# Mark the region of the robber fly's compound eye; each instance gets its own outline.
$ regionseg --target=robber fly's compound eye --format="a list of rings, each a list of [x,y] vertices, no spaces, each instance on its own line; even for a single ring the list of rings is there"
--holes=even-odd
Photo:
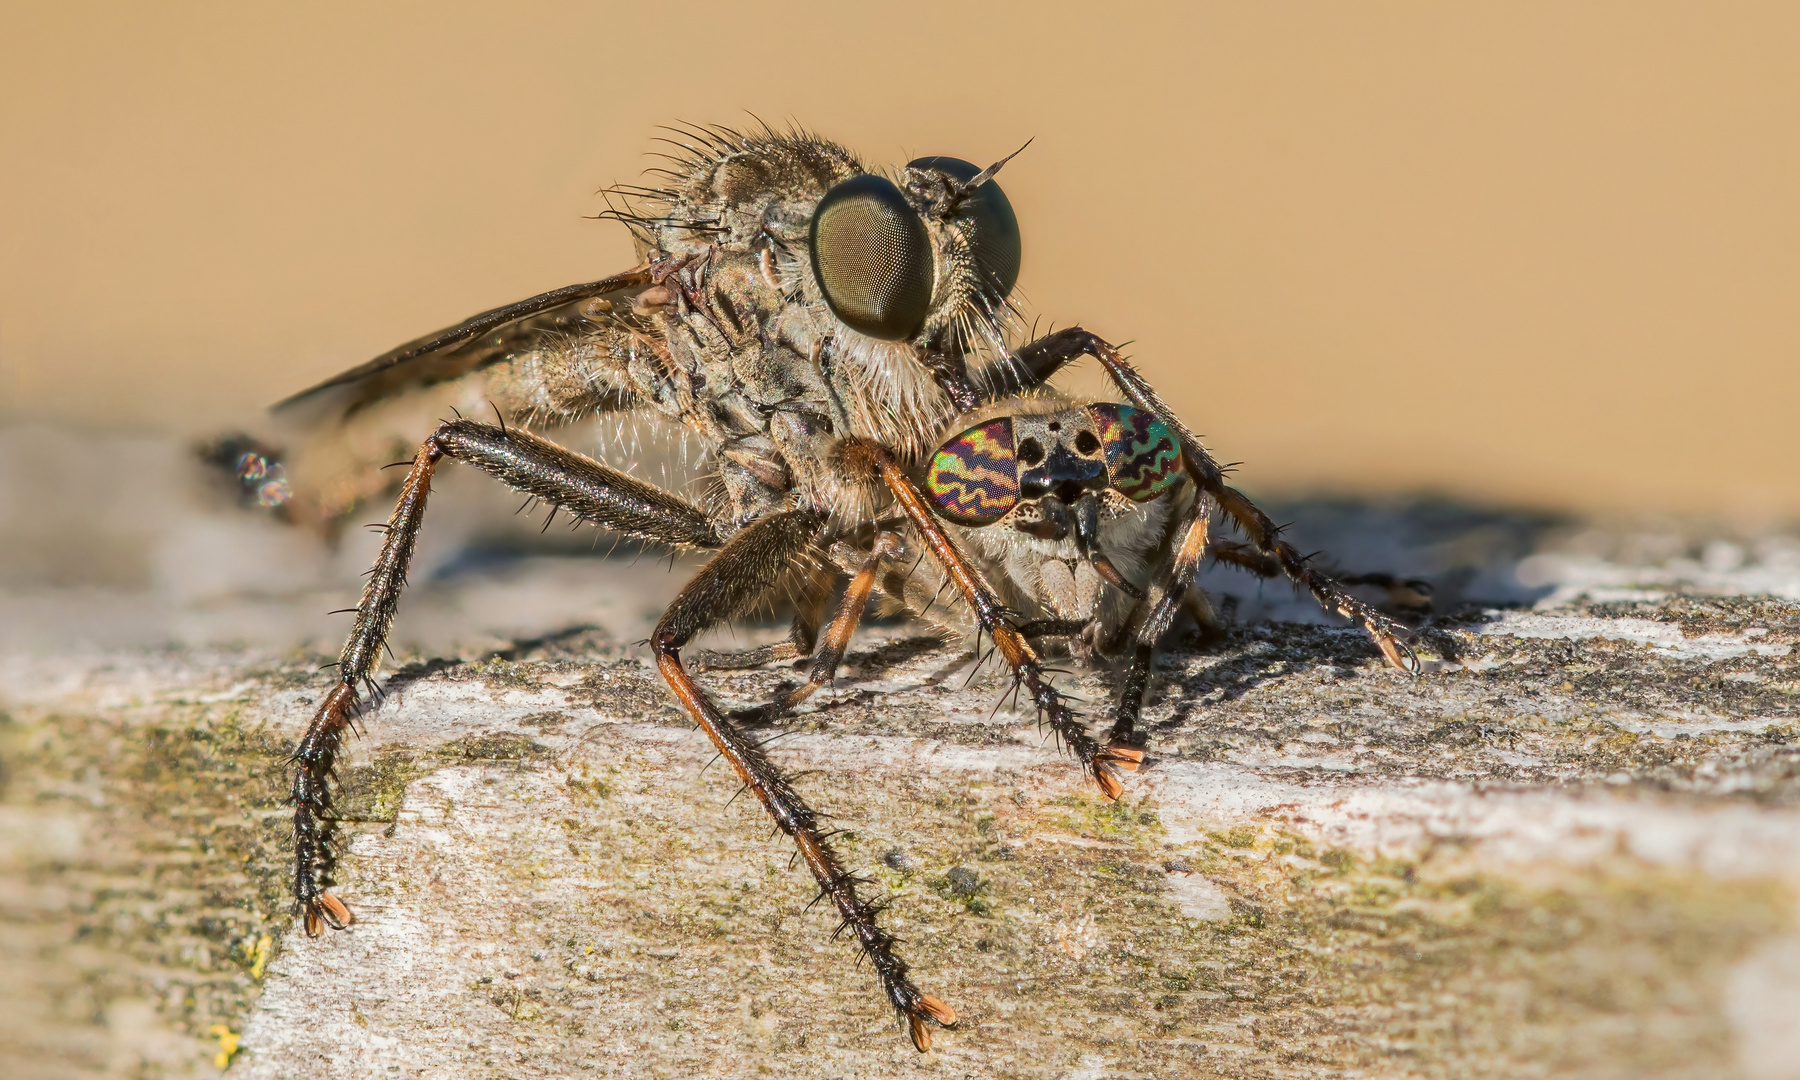
[[[1181,475],[1181,455],[1173,431],[1152,413],[1123,404],[1099,403],[1087,407],[1103,450],[1112,487],[1136,502],[1150,501],[1178,482]]]
[[[921,328],[930,308],[934,274],[932,245],[923,221],[894,184],[876,175],[861,175],[837,184],[820,200],[811,222],[810,245],[813,269],[829,307],[842,322],[866,336],[889,341],[908,339]]]
[[[933,456],[925,478],[925,491],[943,517],[959,525],[988,526],[1008,514],[1019,501],[1020,486],[1011,419],[1003,417],[967,430],[946,441]]]
[[[993,289],[998,299],[1010,294],[1018,279],[1022,258],[1022,241],[1018,221],[1010,202],[996,181],[991,179],[963,198],[953,215],[971,249],[983,284]],[[951,177],[959,183],[966,183],[982,171],[972,163],[953,157],[935,156],[917,159],[909,163],[908,169],[933,170]]]

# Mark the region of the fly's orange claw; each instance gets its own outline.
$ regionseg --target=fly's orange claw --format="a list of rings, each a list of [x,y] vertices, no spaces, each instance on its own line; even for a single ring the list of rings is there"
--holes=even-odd
[[[1096,755],[1091,771],[1097,784],[1108,799],[1115,801],[1122,797],[1124,787],[1117,774],[1121,770],[1135,773],[1145,756],[1141,749],[1127,745],[1114,745]]]
[[[345,904],[329,892],[324,892],[307,904],[304,917],[305,931],[308,937],[319,938],[327,924],[333,929],[344,929],[354,921],[354,916]]]
[[[1391,635],[1375,635],[1375,642],[1386,659],[1394,668],[1414,674],[1418,673],[1420,665],[1416,657],[1410,649],[1396,641]]]
[[[1115,746],[1109,748],[1106,754],[1107,759],[1118,769],[1135,772],[1141,764],[1145,756],[1144,751],[1136,747],[1124,746]]]
[[[932,1037],[927,1021],[946,1028],[955,1026],[957,1015],[949,1005],[929,995],[920,995],[907,1012],[910,1037],[917,1050],[925,1053],[931,1048]]]
[[[1111,800],[1117,800],[1123,795],[1123,786],[1108,763],[1101,761],[1096,761],[1093,773],[1096,781],[1104,795]]]

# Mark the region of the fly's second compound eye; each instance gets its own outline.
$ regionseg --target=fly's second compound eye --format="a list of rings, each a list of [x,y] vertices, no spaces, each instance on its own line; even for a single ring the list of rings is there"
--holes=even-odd
[[[961,526],[987,526],[1001,519],[1019,503],[1020,488],[1011,419],[1003,417],[967,430],[946,441],[933,456],[925,480],[925,491],[943,517]]]
[[[929,311],[934,281],[933,250],[924,222],[893,183],[876,175],[861,175],[837,184],[820,200],[812,219],[809,244],[814,272],[830,309],[843,323],[870,337],[891,341],[908,339],[921,328]]]
[[[1150,501],[1178,482],[1181,476],[1181,454],[1172,431],[1152,413],[1127,405],[1108,403],[1089,405],[1087,410],[1097,432],[1113,487],[1137,503]]]
[[[1017,283],[1022,261],[1022,241],[1018,220],[1009,200],[995,180],[990,179],[965,197],[953,215],[970,247],[983,284],[993,289],[997,298],[1004,299]],[[982,171],[969,161],[947,156],[917,158],[908,164],[908,169],[933,170],[951,177],[964,185]]]

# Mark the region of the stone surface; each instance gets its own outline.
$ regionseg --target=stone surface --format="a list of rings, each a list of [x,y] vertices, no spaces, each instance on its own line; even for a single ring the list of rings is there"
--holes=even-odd
[[[685,719],[634,642],[685,568],[537,551],[469,559],[498,528],[474,511],[453,512],[401,616],[399,659],[344,768],[342,893],[358,922],[315,942],[296,935],[285,897],[284,753],[320,692],[336,626],[310,613],[344,605],[363,551],[317,549],[184,486],[180,454],[143,453],[169,494],[137,518],[76,518],[92,550],[148,545],[142,567],[96,571],[46,541],[14,547],[0,602],[0,1058],[7,1076],[348,1076],[1689,1077],[1800,1077],[1800,543],[1781,531],[1561,522],[1434,505],[1294,504],[1295,534],[1350,566],[1433,577],[1441,613],[1418,634],[1422,676],[1383,670],[1369,645],[1276,587],[1213,575],[1239,622],[1215,649],[1180,642],[1162,659],[1148,712],[1152,757],[1109,804],[1002,699],[1005,681],[964,653],[890,624],[860,637],[840,685],[783,730],[770,752],[845,832],[837,842],[883,897],[921,983],[964,1016],[928,1056],[913,1053],[780,839]],[[730,705],[758,703],[795,672],[777,667],[702,677]],[[1116,676],[1078,669],[1061,683],[1099,713]],[[717,649],[758,643],[777,630],[753,624],[710,641]]]

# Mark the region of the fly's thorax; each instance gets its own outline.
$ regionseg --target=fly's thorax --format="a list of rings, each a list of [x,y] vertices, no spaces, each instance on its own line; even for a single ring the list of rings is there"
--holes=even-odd
[[[806,404],[831,417],[840,434],[873,438],[916,461],[953,408],[922,360],[923,347],[1004,351],[1004,334],[995,320],[1018,273],[1018,230],[1005,196],[991,179],[962,190],[981,170],[952,157],[920,159],[890,177],[871,172],[849,150],[803,134],[744,135],[715,129],[687,134],[688,157],[661,171],[665,187],[614,189],[626,206],[610,213],[633,227],[646,261],[688,258],[703,264],[710,292],[726,301],[727,311],[688,312],[677,294],[658,293],[679,308],[667,337],[669,351],[716,352],[711,343],[754,315],[767,349],[739,341],[732,346],[741,368],[747,355],[776,367],[817,367],[824,383],[821,398]],[[691,400],[724,399],[709,372],[707,387],[650,399],[673,407],[692,423]],[[741,283],[733,289],[713,284],[723,277]]]
[[[622,185],[610,191],[624,207],[608,215],[627,222],[647,249],[671,254],[703,251],[710,248],[750,252],[769,241],[786,248],[803,249],[814,206],[829,189],[867,170],[850,150],[824,139],[802,134],[720,132],[710,136],[700,132],[690,140],[668,140],[687,153],[671,157],[669,166],[648,171],[664,182],[660,188]]]

